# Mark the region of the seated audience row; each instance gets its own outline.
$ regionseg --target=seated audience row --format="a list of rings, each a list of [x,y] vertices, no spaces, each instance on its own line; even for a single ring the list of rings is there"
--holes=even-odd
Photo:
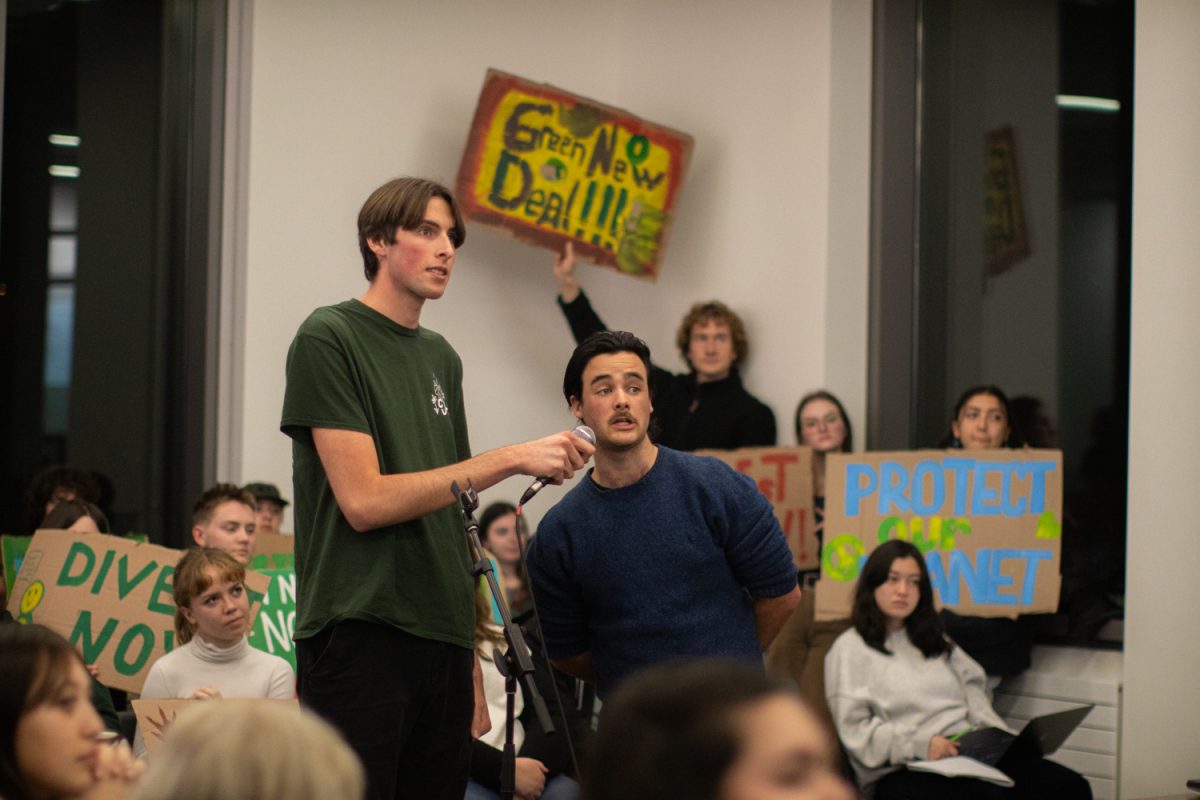
[[[175,577],[177,648],[153,665],[143,697],[295,697],[294,676],[285,661],[249,648],[245,638],[250,609],[244,586],[244,566],[254,554],[253,538],[261,523],[277,529],[285,501],[270,484],[250,484],[259,496],[226,483],[207,491],[196,506],[192,539],[201,547],[190,551],[180,560]],[[838,714],[846,686],[872,702],[886,703],[886,684],[876,687],[866,673],[840,677],[833,663],[850,634],[861,636],[856,598],[854,627],[842,634],[828,657],[829,670],[822,669],[821,659],[835,637],[853,621],[814,624],[810,593],[805,592],[806,605],[796,612],[779,638],[780,653],[790,645],[802,655],[772,653],[773,671],[796,675],[805,694],[815,697],[814,709],[829,714],[830,708],[859,779],[886,798],[893,785],[922,797],[940,797],[928,776],[900,769],[916,752],[925,728],[905,741],[910,749],[881,762],[877,752],[856,747],[858,734]],[[796,410],[797,440],[813,449],[814,506],[820,541],[827,453],[852,450],[851,425],[839,400],[823,390],[805,396]],[[1018,445],[1006,398],[996,387],[975,387],[960,398],[944,446],[979,449]],[[520,612],[529,605],[514,507],[498,503],[484,512],[483,539],[503,566],[507,601]],[[554,764],[528,740],[531,750],[519,752],[517,778],[519,796],[574,797],[580,788],[570,780],[560,747]],[[965,721],[973,725],[982,722],[1005,727],[988,705],[985,712],[965,686],[973,659],[938,626],[941,646],[915,647],[926,660],[942,658],[963,681]],[[105,514],[89,501],[65,498],[51,508],[41,527],[107,532]],[[939,742],[959,720],[955,718],[930,735],[922,757],[952,755],[955,749]],[[489,797],[499,784],[490,782],[496,761],[481,757],[489,766],[468,789],[468,797]],[[496,670],[487,651],[498,634],[481,622],[477,642],[486,669]],[[503,715],[492,711],[492,754],[503,741]],[[909,588],[922,587],[932,597],[922,557],[914,557],[924,578],[909,576]],[[884,611],[889,636],[907,631]],[[1056,776],[1037,771],[1017,782],[1050,781]],[[890,657],[897,650],[867,642],[865,646]],[[496,675],[491,682],[492,695],[504,682]],[[947,613],[946,627],[964,618]],[[906,567],[913,557],[894,557]],[[981,787],[979,797],[991,788]]]

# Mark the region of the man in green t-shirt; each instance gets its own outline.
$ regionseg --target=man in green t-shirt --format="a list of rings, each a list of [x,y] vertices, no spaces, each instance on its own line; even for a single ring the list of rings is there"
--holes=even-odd
[[[542,476],[561,483],[584,465],[594,450],[588,442],[567,432],[471,456],[462,397],[462,361],[443,337],[419,325],[423,304],[442,297],[466,231],[451,191],[431,181],[400,177],[376,189],[364,204],[358,218],[359,243],[369,287],[360,298],[315,310],[299,329],[289,351],[281,429],[292,439],[297,597],[296,635],[299,698],[338,726],[365,764],[370,797],[463,798],[471,736],[489,729],[478,661],[474,656],[474,582],[460,513],[452,502],[451,483],[483,489],[514,475]]]

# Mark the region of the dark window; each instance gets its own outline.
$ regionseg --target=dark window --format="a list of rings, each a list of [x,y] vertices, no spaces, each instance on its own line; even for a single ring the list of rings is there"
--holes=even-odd
[[[1071,613],[1060,632],[1072,639],[1090,639],[1118,612],[1124,572],[1129,326],[1133,3],[1129,0],[982,0],[879,0],[875,7],[872,290],[868,444],[873,450],[934,447],[946,432],[958,394],[974,384],[997,384],[1038,417],[1027,433],[1036,443],[1064,450],[1064,610]]]
[[[216,230],[209,199],[219,196],[219,117],[223,52],[224,4],[176,0],[94,0],[88,3],[11,0],[7,5],[4,49],[3,182],[0,186],[0,371],[7,385],[0,397],[3,484],[0,488],[0,533],[26,532],[35,521],[21,498],[30,476],[44,465],[66,463],[98,472],[105,490],[103,501],[116,532],[141,531],[158,541],[181,545],[187,530],[191,504],[211,478],[213,385],[205,365],[212,352]]]

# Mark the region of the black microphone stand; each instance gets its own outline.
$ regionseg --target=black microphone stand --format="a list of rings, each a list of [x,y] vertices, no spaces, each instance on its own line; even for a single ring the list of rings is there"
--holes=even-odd
[[[515,726],[514,705],[518,679],[524,681],[526,701],[532,704],[540,723],[548,735],[554,733],[555,729],[545,704],[533,681],[534,665],[520,627],[513,622],[511,614],[495,575],[494,568],[484,552],[479,536],[479,528],[473,513],[479,506],[478,496],[469,481],[466,490],[461,492],[457,482],[452,482],[451,490],[462,509],[471,555],[474,560],[472,572],[475,576],[484,576],[493,600],[499,610],[508,647],[506,654],[495,648],[492,659],[505,679],[506,703],[506,732],[502,760],[500,797],[506,800],[513,800],[515,789],[515,771],[516,753],[513,739]]]

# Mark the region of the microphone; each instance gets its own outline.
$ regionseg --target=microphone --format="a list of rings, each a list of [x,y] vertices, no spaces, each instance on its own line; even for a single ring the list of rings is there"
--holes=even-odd
[[[535,479],[530,486],[521,497],[518,506],[522,506],[541,490],[545,486],[554,482],[552,478],[546,477]],[[594,432],[589,426],[582,424],[573,429],[572,434],[594,445],[596,444],[596,438]]]

